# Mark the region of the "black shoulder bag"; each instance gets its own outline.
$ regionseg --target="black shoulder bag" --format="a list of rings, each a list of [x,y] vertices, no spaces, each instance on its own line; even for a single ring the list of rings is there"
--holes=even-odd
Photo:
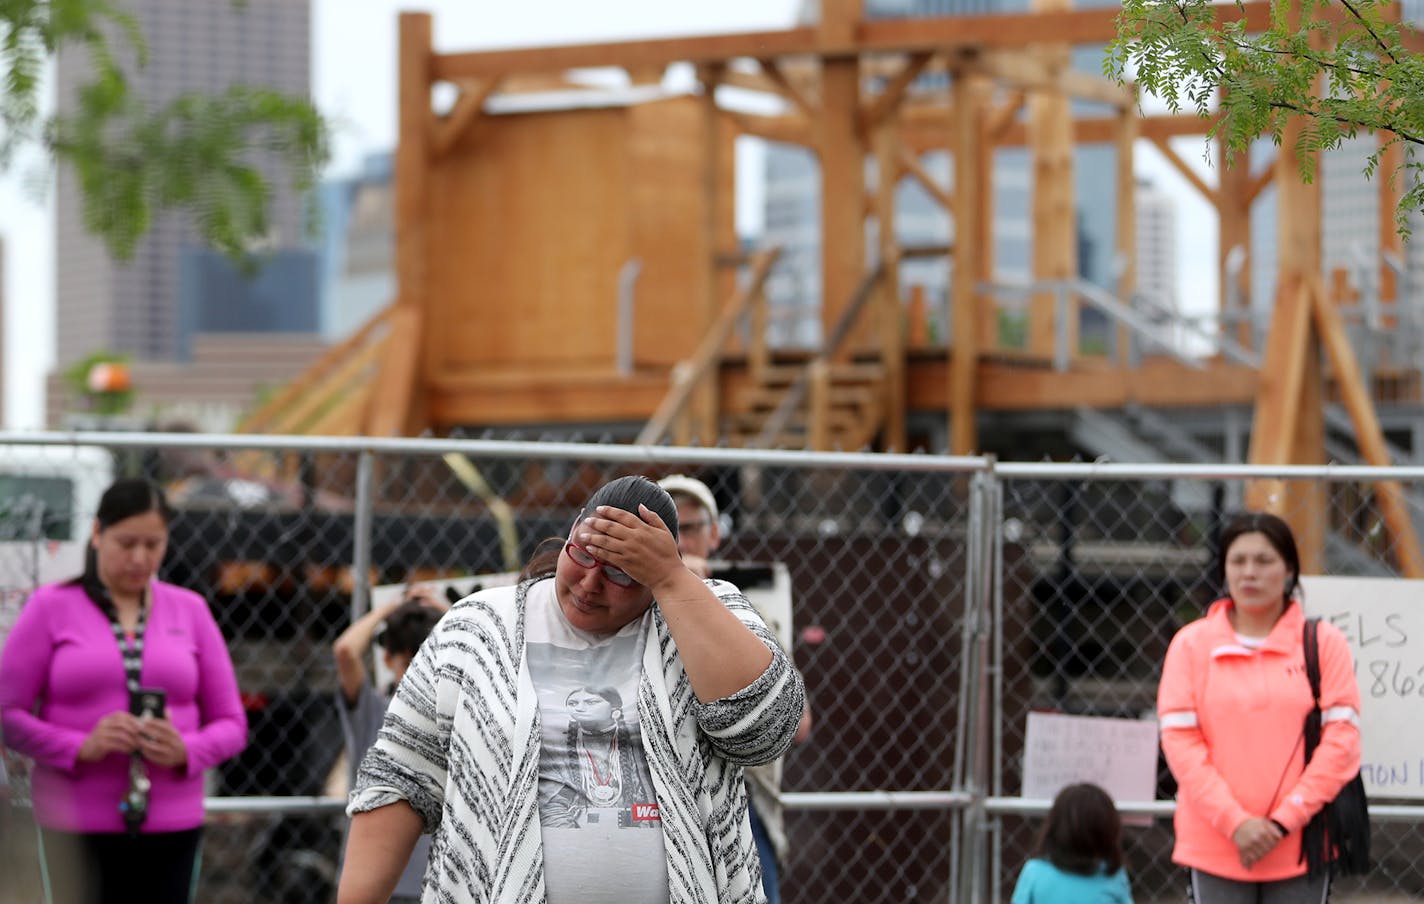
[[[1330,874],[1358,875],[1369,871],[1370,826],[1365,789],[1359,772],[1303,828],[1301,856],[1307,864],[1309,876],[1313,877],[1328,869]],[[1306,670],[1315,705],[1305,719],[1304,734],[1304,754],[1307,765],[1320,741],[1322,729],[1322,712],[1320,708],[1321,684],[1318,641],[1318,617],[1306,620],[1304,631],[1304,650]]]

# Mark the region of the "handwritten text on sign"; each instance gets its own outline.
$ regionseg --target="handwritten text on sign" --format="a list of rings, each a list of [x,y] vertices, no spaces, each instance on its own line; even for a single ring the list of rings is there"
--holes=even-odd
[[[1350,644],[1361,697],[1362,773],[1367,792],[1374,797],[1424,798],[1424,705],[1424,580],[1347,577],[1302,576],[1306,614],[1331,622],[1343,632]]]
[[[1155,795],[1158,742],[1156,721],[1077,716],[1030,712],[1027,721],[1022,797],[1037,799],[1051,799],[1067,784],[1090,781],[1104,788],[1115,801],[1150,801]]]

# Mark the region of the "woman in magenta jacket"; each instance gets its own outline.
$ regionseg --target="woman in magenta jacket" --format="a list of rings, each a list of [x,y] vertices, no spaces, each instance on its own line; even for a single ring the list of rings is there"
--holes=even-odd
[[[1328,876],[1309,877],[1301,854],[1301,831],[1358,771],[1360,762],[1359,695],[1346,638],[1331,623],[1320,623],[1318,636],[1321,676],[1322,736],[1308,766],[1304,760],[1303,725],[1314,704],[1304,665],[1304,613],[1295,593],[1301,565],[1289,525],[1274,515],[1253,512],[1233,519],[1222,534],[1220,563],[1230,595],[1214,603],[1205,617],[1181,628],[1169,647],[1157,696],[1163,752],[1178,784],[1173,860],[1189,869],[1196,904],[1239,901],[1320,902],[1326,897]]]
[[[55,902],[149,901],[164,904],[191,901],[203,816],[203,772],[245,747],[247,727],[228,650],[205,601],[197,594],[154,579],[167,547],[171,510],[158,487],[143,479],[121,479],[108,488],[100,500],[84,574],[71,582],[39,588],[26,603],[0,655],[0,715],[5,745],[34,759],[32,796],[43,845],[43,866]],[[164,703],[154,715],[133,715],[131,699],[163,691]]]

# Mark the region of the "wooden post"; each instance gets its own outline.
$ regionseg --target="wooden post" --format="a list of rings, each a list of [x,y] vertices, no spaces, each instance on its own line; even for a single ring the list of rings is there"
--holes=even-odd
[[[980,249],[986,238],[979,234],[982,193],[987,191],[977,170],[981,160],[983,79],[966,66],[953,72],[952,97],[955,144],[953,149],[954,171],[953,215],[954,227],[951,263],[950,315],[949,420],[950,454],[969,455],[977,449],[977,376],[980,332],[977,284],[981,262]]]
[[[1318,280],[1321,267],[1321,196],[1319,180],[1307,185],[1299,177],[1297,144],[1303,129],[1303,120],[1296,116],[1286,124],[1275,163],[1278,207],[1278,291],[1257,400],[1251,445],[1251,463],[1316,464],[1324,460],[1324,379],[1319,335],[1311,321],[1311,280]],[[1320,481],[1289,481],[1271,488],[1250,488],[1247,498],[1255,505],[1278,513],[1291,524],[1298,546],[1304,573],[1320,572],[1324,565],[1324,544],[1328,517],[1326,487]],[[1291,386],[1276,386],[1277,380],[1290,380]],[[1290,361],[1277,373],[1277,363]]]
[[[876,214],[882,275],[879,290],[879,343],[883,377],[882,407],[883,413],[883,448],[888,452],[906,451],[905,422],[905,332],[900,301],[900,248],[896,230],[896,210],[895,197],[901,171],[898,117],[892,113],[876,128],[875,141],[877,164]]]
[[[1396,273],[1385,263],[1385,254],[1391,254],[1403,260],[1403,243],[1395,224],[1395,215],[1400,197],[1400,186],[1398,180],[1405,178],[1401,168],[1403,164],[1403,145],[1394,142],[1385,149],[1374,177],[1378,187],[1379,196],[1378,231],[1380,257],[1379,285],[1381,302],[1399,301]],[[1389,132],[1378,132],[1376,137],[1382,146],[1396,137]],[[1397,319],[1390,317],[1384,323],[1391,328],[1397,324]],[[1397,366],[1408,362],[1390,362]]]
[[[721,132],[721,117],[716,98],[717,89],[725,74],[725,63],[718,62],[703,67],[699,73],[702,88],[703,130],[703,219],[701,241],[706,268],[704,289],[697,301],[696,319],[709,327],[717,317],[721,271],[718,264],[722,183],[723,142]],[[690,436],[692,441],[709,446],[715,445],[719,440],[720,386],[720,368],[714,364],[695,390],[692,407]]]
[[[976,163],[976,178],[980,185],[978,192],[979,203],[976,215],[975,233],[979,238],[979,260],[975,278],[982,280],[993,280],[996,274],[995,239],[995,193],[993,189],[995,166],[995,138],[990,135],[987,108],[981,108],[979,119],[978,159]],[[978,346],[981,351],[998,349],[1001,341],[999,330],[999,313],[994,293],[976,293],[976,320],[979,332]]]
[[[1060,91],[1035,91],[1029,101],[1029,130],[1033,168],[1033,274],[1036,280],[1068,280],[1078,275],[1073,166],[1074,139],[1069,98]],[[1066,323],[1055,323],[1055,293],[1036,294],[1030,306],[1029,348],[1037,356],[1052,357],[1058,332],[1065,332],[1071,352],[1076,356],[1078,332],[1076,300],[1070,305]],[[1034,51],[1052,73],[1065,72],[1070,66],[1069,47],[1056,44],[1037,46]],[[1031,9],[1035,12],[1059,12],[1071,9],[1071,0],[1032,0]]]
[[[861,10],[860,0],[822,0],[817,40],[824,53],[821,59],[822,96],[816,130],[820,172],[822,218],[821,287],[823,337],[829,336],[843,309],[847,306],[865,269],[864,248],[864,149],[860,129],[859,59],[853,49],[853,41]],[[846,342],[840,354],[843,358],[853,343]]]
[[[438,331],[425,329],[431,309],[427,277],[428,174],[431,166],[434,119],[430,104],[433,51],[431,15],[424,13],[402,13],[399,18],[398,110],[399,136],[395,165],[395,215],[397,291],[396,306],[414,308],[414,316],[404,317],[410,325],[402,339],[420,350],[421,367],[413,369],[411,379],[415,385],[390,385],[376,395],[382,406],[398,406],[381,417],[383,424],[399,424],[401,429],[413,433],[422,417],[420,401],[427,394],[422,390],[443,367]]]
[[[1386,468],[1391,464],[1386,443],[1365,378],[1361,371],[1342,318],[1336,305],[1326,294],[1318,279],[1312,281],[1312,309],[1316,325],[1330,359],[1336,384],[1354,426],[1359,450],[1367,464]],[[1374,485],[1377,503],[1391,540],[1395,559],[1403,576],[1416,579],[1424,577],[1424,560],[1402,487],[1397,481],[1377,481]]]
[[[1134,171],[1134,147],[1138,129],[1134,103],[1120,109],[1117,119],[1116,152],[1116,245],[1123,269],[1118,278],[1117,293],[1124,304],[1130,304],[1137,286],[1136,201],[1136,181]],[[1132,341],[1128,327],[1121,323],[1118,327],[1118,347],[1122,353]]]

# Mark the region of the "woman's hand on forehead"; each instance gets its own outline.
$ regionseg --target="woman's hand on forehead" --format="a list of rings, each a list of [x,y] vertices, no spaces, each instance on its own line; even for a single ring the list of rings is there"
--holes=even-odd
[[[684,569],[675,538],[660,517],[645,506],[640,506],[639,514],[608,506],[599,506],[592,515],[585,518],[576,528],[577,540],[595,557],[622,570],[646,587],[653,587],[675,569]]]

